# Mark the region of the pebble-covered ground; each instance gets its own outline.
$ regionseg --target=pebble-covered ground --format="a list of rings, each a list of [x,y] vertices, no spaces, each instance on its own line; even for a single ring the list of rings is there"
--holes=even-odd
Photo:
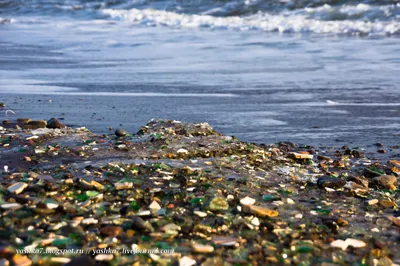
[[[378,143],[374,153],[353,147],[310,147],[287,143],[260,145],[243,142],[234,137],[217,134],[208,123],[193,124],[167,120],[152,120],[135,135],[121,129],[102,135],[96,135],[84,128],[68,128],[58,120],[38,121],[19,119],[14,121],[4,121],[0,129],[0,265],[182,265],[383,265],[400,264],[400,191],[398,185],[400,147],[385,147]],[[132,250],[156,250],[167,253],[131,254]],[[75,254],[81,249],[84,254]]]

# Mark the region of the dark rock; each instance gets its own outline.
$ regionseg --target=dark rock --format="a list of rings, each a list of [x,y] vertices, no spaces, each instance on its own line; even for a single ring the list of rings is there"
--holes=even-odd
[[[372,170],[368,168],[364,168],[363,172],[362,173],[363,176],[367,178],[371,179],[373,178],[381,175],[380,173],[373,171]]]
[[[65,179],[70,179],[74,178],[74,175],[71,173],[66,173],[61,177]]]
[[[326,187],[331,188],[339,188],[343,187],[346,183],[347,182],[343,180],[338,178],[326,177],[322,177],[318,179],[317,183],[319,187],[324,188]]]
[[[359,158],[363,157],[363,153],[357,150],[353,150],[352,149],[351,154],[354,158]]]
[[[62,234],[65,235],[75,234],[79,234],[79,230],[75,227],[69,226],[71,225],[67,225],[65,226],[64,226],[60,229]]]
[[[50,175],[39,175],[37,178],[39,182],[48,183],[46,182],[51,183],[56,183],[56,180]]]
[[[51,118],[51,119],[47,121],[47,128],[56,129],[61,129],[66,127],[65,125],[55,118]]]
[[[47,122],[43,120],[33,120],[35,121],[30,121],[23,125],[23,128],[26,129],[31,129],[46,128],[47,124]]]
[[[323,222],[324,226],[325,225],[332,230],[332,232],[336,234],[338,232],[339,228],[338,224],[334,221],[328,220],[324,221]]]
[[[101,227],[99,230],[101,234],[101,235],[111,237],[116,237],[122,234],[123,231],[121,227],[117,226],[107,225],[109,226]]]
[[[17,195],[11,194],[11,195],[7,197],[7,195],[5,198],[6,200],[13,199],[13,201],[14,201],[21,204],[30,204],[32,202],[32,198],[31,200],[27,195]]]
[[[55,209],[55,212],[60,214],[64,214],[65,212],[66,211],[64,206],[60,205]]]
[[[18,118],[17,121],[18,124],[25,124],[30,122],[32,120],[28,118]]]
[[[380,149],[376,152],[381,153],[386,153],[386,150],[382,149]]]
[[[369,182],[365,177],[361,176],[349,176],[347,179],[347,181],[351,181],[359,185],[361,185],[367,188],[368,188],[369,184]]]
[[[224,218],[220,217],[218,217],[215,221],[215,225],[217,226],[221,226],[224,225]]]
[[[373,180],[376,185],[381,188],[387,188],[393,190],[397,189],[396,188],[397,179],[395,176],[391,175],[381,175],[379,176],[374,178]]]
[[[129,207],[128,205],[125,205],[121,207],[120,210],[120,214],[124,216],[128,213]]]
[[[318,155],[317,159],[321,161],[331,161],[332,159],[330,157],[322,155]]]
[[[274,224],[266,220],[262,220],[264,221],[261,221],[260,226],[260,228],[264,227],[268,229],[268,231],[272,231],[277,227]]]
[[[72,260],[64,265],[65,266],[82,266],[82,265],[86,266],[90,266],[95,265],[95,262],[91,257],[87,256],[81,256],[81,257],[70,259]]]
[[[3,120],[2,123],[3,125],[7,125],[11,123],[11,121],[9,120]]]
[[[173,221],[179,223],[183,223],[181,224],[185,223],[185,219],[183,217],[176,215],[173,216]]]
[[[191,224],[185,224],[187,225],[183,225],[181,228],[180,232],[185,235],[189,235],[193,230],[193,225]]]
[[[138,216],[134,216],[132,219],[132,223],[131,228],[138,231],[143,231],[147,228],[146,225],[145,221],[140,217]]]
[[[296,148],[297,146],[297,144],[292,142],[279,142],[278,145],[281,146],[288,146],[292,148]]]
[[[115,132],[115,135],[119,137],[123,137],[127,135],[129,133],[125,130],[121,129],[117,129]]]

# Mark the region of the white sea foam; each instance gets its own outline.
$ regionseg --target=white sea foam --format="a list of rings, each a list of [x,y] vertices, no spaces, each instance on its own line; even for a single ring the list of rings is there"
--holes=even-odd
[[[18,90],[13,87],[10,87],[3,89],[3,87],[1,92],[11,94],[18,94],[41,95],[53,95],[76,96],[88,96],[119,97],[239,97],[235,94],[223,93],[168,93],[146,92],[89,92],[77,91],[73,88],[67,88],[52,86],[39,86],[35,88],[27,85],[27,86],[18,87]],[[65,89],[65,91],[62,90]]]
[[[5,18],[0,17],[0,25],[3,24],[14,23],[15,21],[15,19]]]
[[[360,3],[356,5],[349,5],[333,6],[326,4],[322,6],[313,8],[309,8],[301,9],[294,13],[301,14],[306,14],[310,18],[315,18],[325,20],[337,20],[354,19],[358,19],[372,22],[377,20],[382,21],[388,21],[389,17],[394,21],[396,21],[395,17],[400,11],[400,3],[396,4],[389,5],[377,6]]]
[[[338,103],[334,101],[328,100],[326,100],[326,103],[329,105],[337,105]]]
[[[103,96],[132,97],[237,97],[238,95],[233,94],[211,93],[167,93],[145,92],[134,92],[130,93],[126,92],[74,92],[56,92],[52,94],[54,94],[58,95],[89,96]]]
[[[355,6],[343,6],[337,10],[328,5],[312,9],[311,8],[294,11],[287,11],[280,14],[259,13],[255,15],[244,17],[233,16],[229,17],[217,17],[209,15],[196,15],[180,14],[172,12],[149,9],[140,10],[138,9],[122,10],[114,9],[105,9],[102,12],[114,19],[118,19],[129,22],[151,26],[156,26],[160,25],[178,28],[208,28],[215,29],[219,28],[241,30],[261,30],[271,32],[310,33],[335,34],[364,35],[391,35],[400,34],[400,22],[393,19],[388,21],[382,20],[364,20],[362,14],[359,19],[355,20],[348,19],[342,20],[327,20],[321,19],[317,13],[323,12],[328,13],[333,12],[345,14],[350,17],[356,13],[368,12],[372,9],[384,10],[381,12],[389,12],[400,9],[400,5],[394,5],[379,7],[375,7],[363,4]]]
[[[337,7],[332,6],[328,4],[318,7],[312,8],[306,7],[304,10],[309,13],[324,12],[332,12],[336,11],[347,15],[360,14],[364,13],[371,10],[372,6],[365,4],[359,4],[354,6],[352,5],[345,5]]]
[[[36,85],[19,83],[9,84],[5,84],[1,82],[0,83],[0,93],[23,94],[55,94],[59,92],[63,92],[67,93],[69,92],[76,91],[79,89],[67,87],[52,86],[44,85]]]
[[[349,102],[335,103],[330,103],[328,102],[333,102],[328,100],[325,102],[310,102],[290,103],[284,103],[274,104],[272,105],[289,106],[298,106],[319,107],[323,107],[328,105],[339,106],[382,106],[386,107],[389,106],[393,106],[395,107],[400,106],[400,103],[396,102],[388,102],[384,103],[380,102],[373,102],[357,103]]]

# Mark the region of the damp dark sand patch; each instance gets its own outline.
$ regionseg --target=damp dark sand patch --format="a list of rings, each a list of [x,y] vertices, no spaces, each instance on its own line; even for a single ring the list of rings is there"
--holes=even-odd
[[[400,161],[396,159],[397,147],[387,148],[387,152],[368,153],[361,149],[299,146],[292,143],[281,143],[269,145],[256,145],[217,133],[207,123],[193,124],[167,120],[152,120],[136,134],[120,131],[115,134],[97,135],[84,128],[34,129],[22,129],[12,122],[0,129],[0,165],[1,169],[0,208],[0,259],[3,264],[11,261],[15,265],[42,264],[67,265],[129,265],[267,265],[382,265],[399,264],[400,223],[398,178]],[[132,254],[123,250],[173,250],[174,253]],[[52,252],[16,254],[22,250],[30,251],[41,248]],[[66,251],[84,249],[83,255]],[[107,250],[113,250],[112,254],[99,254]],[[376,151],[384,149],[377,146]]]

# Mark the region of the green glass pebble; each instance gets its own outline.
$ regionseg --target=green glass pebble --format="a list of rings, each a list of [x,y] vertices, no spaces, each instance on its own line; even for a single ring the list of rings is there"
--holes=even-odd
[[[371,167],[370,169],[371,171],[376,173],[380,175],[384,175],[386,173],[384,171],[376,169],[377,168]]]
[[[86,191],[86,195],[90,198],[95,197],[100,194],[99,192],[95,191]]]
[[[296,251],[299,253],[310,253],[314,251],[314,248],[312,246],[308,245],[301,245],[296,247]]]
[[[292,194],[293,193],[287,190],[279,189],[276,191],[282,195],[282,196],[286,196],[286,197]]]
[[[89,199],[88,195],[84,194],[79,194],[81,195],[77,195],[77,197],[76,197],[78,201],[82,202],[87,200],[88,199]]]
[[[76,233],[72,233],[68,235],[70,236],[68,237],[72,242],[79,243],[82,241],[82,236]]]
[[[203,203],[204,199],[203,197],[195,197],[197,198],[194,198],[189,202],[193,204],[198,204]]]
[[[136,201],[132,201],[131,204],[132,209],[136,211],[140,209],[140,207]]]
[[[62,238],[64,239],[57,239],[52,242],[53,245],[57,247],[64,247],[71,243],[72,242],[71,239],[67,238]]]
[[[151,240],[151,237],[146,235],[143,235],[141,238],[141,239],[143,242],[147,242]]]
[[[157,248],[164,249],[172,249],[172,248],[168,243],[164,242],[157,242],[156,245]]]
[[[6,203],[3,198],[3,196],[0,192],[0,204],[2,204]]]
[[[273,195],[266,194],[262,196],[262,199],[265,201],[274,201],[278,199],[277,197]]]
[[[316,212],[320,214],[326,215],[330,214],[331,210],[329,209],[316,209]]]
[[[111,176],[115,176],[115,173],[108,171],[104,173],[104,176],[108,176],[106,177]]]
[[[158,133],[154,134],[153,133],[153,137],[156,139],[160,139],[162,136],[162,134]]]

